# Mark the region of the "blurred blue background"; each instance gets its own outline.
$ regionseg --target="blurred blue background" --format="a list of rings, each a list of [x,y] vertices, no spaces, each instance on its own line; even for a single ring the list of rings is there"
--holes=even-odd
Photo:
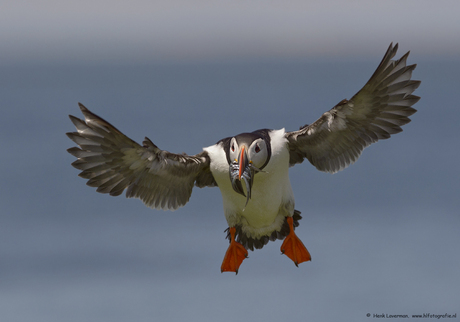
[[[366,321],[366,314],[460,314],[459,149],[460,24],[457,17],[460,7],[458,1],[387,1],[383,2],[293,1],[219,1],[92,1],[71,2],[47,1],[2,2],[0,14],[0,132],[1,155],[0,218],[0,321],[232,321],[237,320]],[[410,49],[409,63],[418,63],[412,77],[423,82],[415,94],[423,97],[415,107],[419,110],[401,134],[367,148],[356,164],[335,175],[323,174],[306,162],[291,169],[291,180],[296,198],[296,207],[304,216],[296,232],[312,254],[313,261],[296,266],[286,257],[279,254],[280,240],[250,254],[237,275],[219,272],[228,243],[224,238],[225,220],[218,188],[195,189],[188,205],[172,213],[148,209],[139,200],[98,194],[80,178],[66,149],[74,145],[64,134],[74,130],[67,114],[81,116],[76,102],[81,102],[139,143],[146,135],[163,150],[195,154],[224,137],[265,127],[292,130],[313,121],[344,98],[349,98],[367,82],[391,42],[400,42],[399,57]]]

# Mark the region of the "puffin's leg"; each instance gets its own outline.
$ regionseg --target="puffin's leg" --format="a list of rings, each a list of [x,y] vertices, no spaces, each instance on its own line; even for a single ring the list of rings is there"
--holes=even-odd
[[[221,268],[221,272],[227,271],[234,272],[238,275],[238,269],[244,259],[248,257],[248,253],[246,249],[245,249],[243,245],[235,241],[235,234],[236,230],[234,226],[229,228],[231,239],[230,244],[226,252]]]
[[[300,239],[296,235],[294,232],[293,221],[293,217],[287,217],[287,220],[290,230],[289,234],[286,237],[281,247],[281,252],[286,255],[294,262],[297,267],[300,263],[311,260],[310,254]]]

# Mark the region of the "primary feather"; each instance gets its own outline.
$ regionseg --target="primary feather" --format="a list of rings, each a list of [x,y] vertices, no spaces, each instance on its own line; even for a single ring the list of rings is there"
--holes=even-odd
[[[301,163],[306,157],[318,170],[333,173],[342,170],[357,160],[364,148],[382,139],[387,139],[392,135],[402,131],[401,126],[410,122],[409,117],[417,111],[412,107],[420,98],[411,94],[420,85],[420,81],[410,80],[415,64],[406,66],[406,62],[409,52],[398,60],[392,60],[396,53],[398,45],[390,46],[377,69],[363,88],[349,100],[343,100],[329,111],[324,113],[317,121],[296,131],[285,133],[289,142],[291,166],[297,163]]]
[[[200,187],[217,185],[209,169],[209,157],[205,151],[193,156],[170,153],[160,149],[146,137],[142,146],[130,139],[109,123],[91,112],[81,104],[79,104],[85,120],[69,116],[78,131],[66,134],[79,146],[67,150],[78,159],[71,164],[82,172],[78,175],[88,180],[87,185],[97,188],[97,192],[108,193],[113,196],[119,195],[126,189],[126,196],[141,199],[148,207],[173,210],[186,204],[190,198],[194,184]]]

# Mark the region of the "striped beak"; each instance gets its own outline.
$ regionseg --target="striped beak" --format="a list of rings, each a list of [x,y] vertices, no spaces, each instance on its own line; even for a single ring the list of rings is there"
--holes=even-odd
[[[251,196],[251,191],[253,182],[254,174],[254,170],[250,166],[250,162],[246,151],[246,147],[243,145],[240,150],[238,154],[238,158],[231,163],[229,171],[232,185],[234,191],[246,197],[247,197],[246,206]],[[245,182],[246,194],[242,184],[243,180]]]

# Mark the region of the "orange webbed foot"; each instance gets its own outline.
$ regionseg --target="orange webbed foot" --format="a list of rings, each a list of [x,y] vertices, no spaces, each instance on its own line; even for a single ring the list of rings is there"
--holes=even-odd
[[[287,221],[290,229],[290,233],[286,237],[281,247],[281,252],[286,255],[294,262],[297,267],[300,263],[311,260],[310,254],[300,239],[296,235],[294,232],[293,221],[293,217],[287,217]]]
[[[245,249],[243,245],[235,241],[235,234],[236,230],[234,227],[230,227],[230,231],[231,239],[230,244],[226,252],[223,262],[221,266],[221,272],[229,271],[230,272],[234,272],[238,275],[238,269],[244,259],[248,257],[248,253],[246,249]]]

